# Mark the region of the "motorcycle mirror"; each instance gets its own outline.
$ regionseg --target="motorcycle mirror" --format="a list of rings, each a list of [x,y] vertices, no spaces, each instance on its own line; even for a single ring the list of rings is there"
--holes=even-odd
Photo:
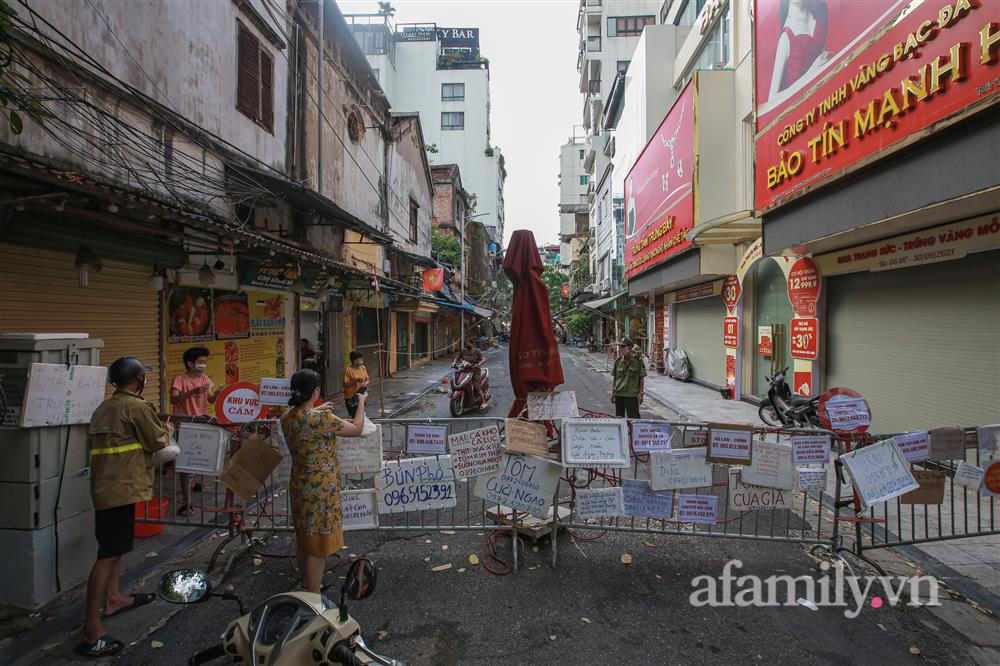
[[[158,588],[158,596],[163,600],[171,603],[184,604],[196,603],[208,599],[211,593],[211,585],[206,571],[195,569],[179,569],[167,573],[161,578]]]
[[[342,589],[342,594],[352,600],[357,601],[365,598],[374,593],[377,579],[377,570],[371,559],[363,558],[354,561],[348,569]]]

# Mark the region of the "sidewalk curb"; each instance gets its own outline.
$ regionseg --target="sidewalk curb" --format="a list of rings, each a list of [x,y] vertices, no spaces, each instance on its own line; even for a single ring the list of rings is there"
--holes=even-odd
[[[704,422],[692,413],[680,407],[656,392],[652,391],[647,388],[645,393],[661,405],[675,412],[687,420],[698,423]],[[593,370],[603,372],[608,372],[605,368],[595,365],[592,358],[588,354],[572,351],[570,354],[583,358],[585,363]]]

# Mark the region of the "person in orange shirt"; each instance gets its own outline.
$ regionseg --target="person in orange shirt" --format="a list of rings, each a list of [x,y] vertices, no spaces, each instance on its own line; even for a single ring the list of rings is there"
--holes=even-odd
[[[353,420],[357,411],[357,405],[356,394],[363,388],[365,393],[369,384],[369,377],[364,362],[363,354],[358,351],[352,351],[350,354],[351,365],[345,369],[343,380],[345,402],[348,413]]]

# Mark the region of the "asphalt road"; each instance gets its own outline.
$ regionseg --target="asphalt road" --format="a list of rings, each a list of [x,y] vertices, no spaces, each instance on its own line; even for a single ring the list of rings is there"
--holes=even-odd
[[[372,598],[350,605],[369,643],[382,652],[414,664],[707,664],[757,663],[836,664],[865,663],[967,663],[964,640],[919,608],[866,605],[857,619],[845,618],[843,607],[812,610],[800,604],[766,607],[694,607],[690,601],[693,580],[700,575],[720,576],[725,562],[738,557],[745,564],[738,574],[820,576],[821,572],[799,544],[667,535],[608,534],[592,542],[575,542],[564,532],[560,534],[558,568],[551,568],[551,544],[545,539],[527,546],[519,573],[499,577],[469,563],[471,553],[484,560],[484,531],[352,532],[345,553],[373,557],[380,571],[377,591]],[[190,654],[211,644],[237,614],[233,604],[216,599],[183,609],[144,642],[133,647],[116,664],[182,664]],[[257,565],[249,553],[236,560],[227,579],[250,606],[298,584],[287,555],[289,534],[280,534],[264,547],[277,557],[264,557]],[[576,389],[580,406],[599,411],[608,407],[608,378],[568,359],[564,364],[568,388]],[[510,398],[505,355],[497,355],[489,363],[496,379],[494,402],[487,414],[505,416]],[[409,409],[411,416],[447,416],[447,395],[431,393]],[[327,580],[335,583],[346,567],[332,560]],[[451,563],[453,568],[436,572],[432,568]],[[632,555],[631,565],[622,563],[622,554]],[[509,559],[508,540],[500,554]]]

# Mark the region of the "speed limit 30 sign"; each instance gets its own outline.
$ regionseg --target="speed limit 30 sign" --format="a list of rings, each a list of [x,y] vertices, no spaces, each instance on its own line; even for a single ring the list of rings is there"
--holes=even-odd
[[[816,318],[793,318],[790,323],[790,354],[793,358],[809,360],[816,360],[818,353],[818,322]]]

